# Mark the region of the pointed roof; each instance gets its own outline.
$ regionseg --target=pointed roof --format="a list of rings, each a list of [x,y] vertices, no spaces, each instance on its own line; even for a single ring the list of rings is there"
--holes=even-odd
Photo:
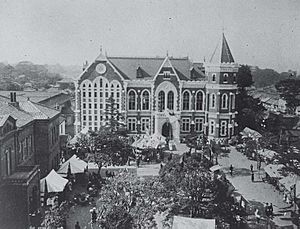
[[[96,61],[106,61],[107,59],[106,55],[104,53],[103,55],[102,47],[101,45],[100,49],[100,53],[98,57],[97,56]]]
[[[62,192],[67,184],[68,182],[68,180],[62,177],[56,172],[52,169],[49,174],[40,181],[40,190],[43,194],[47,189],[47,192]]]
[[[224,33],[223,33],[221,41],[216,47],[210,60],[211,63],[233,63],[235,62],[232,54],[225,36]]]

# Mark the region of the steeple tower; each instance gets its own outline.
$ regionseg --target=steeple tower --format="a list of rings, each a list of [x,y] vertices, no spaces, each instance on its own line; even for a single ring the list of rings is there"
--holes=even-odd
[[[205,121],[206,122],[208,138],[213,139],[220,140],[228,138],[235,134],[236,125],[235,118],[235,96],[237,88],[237,79],[236,79],[239,66],[235,61],[225,36],[223,32],[220,42],[217,45],[209,61],[205,63],[205,71],[208,83],[206,89],[206,94],[208,106],[207,117]]]

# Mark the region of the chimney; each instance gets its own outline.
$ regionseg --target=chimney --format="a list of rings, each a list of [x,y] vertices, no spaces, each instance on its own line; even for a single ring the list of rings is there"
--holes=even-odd
[[[10,100],[9,104],[15,106],[17,108],[19,108],[19,102],[17,102],[16,97],[16,92],[10,92]]]

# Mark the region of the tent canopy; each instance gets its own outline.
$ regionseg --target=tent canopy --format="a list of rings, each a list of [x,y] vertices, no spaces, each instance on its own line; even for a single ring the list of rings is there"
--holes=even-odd
[[[210,166],[210,171],[214,172],[215,171],[222,169],[223,168],[219,165],[215,165],[211,167]]]
[[[87,163],[84,161],[80,159],[74,154],[72,157],[62,164],[59,170],[58,171],[59,174],[68,174],[68,169],[70,168],[71,175],[72,174],[80,173],[84,173],[84,172],[87,167]]]
[[[271,164],[267,165],[264,169],[267,174],[272,178],[281,178],[283,177],[280,171],[281,171],[284,166],[285,165],[279,164],[280,165],[274,164]]]
[[[247,137],[258,138],[262,137],[262,135],[258,132],[247,127],[241,132],[242,135]]]
[[[44,193],[45,191],[45,187],[47,184],[47,192],[62,192],[68,182],[68,180],[64,178],[63,178],[52,169],[49,174],[40,181],[40,189],[41,193]]]
[[[174,216],[173,224],[172,229],[211,229],[215,229],[216,225],[215,223],[215,219],[208,219],[194,218],[182,217],[178,216]]]
[[[267,149],[263,149],[265,150],[258,150],[258,154],[264,157],[271,159],[276,155],[278,154],[274,151]]]
[[[91,172],[98,172],[99,168],[98,164],[94,162],[89,162],[87,163],[88,171]]]
[[[161,145],[165,144],[165,137],[157,133],[156,134],[150,135],[146,135],[141,138],[136,140],[132,145],[134,147],[142,149],[151,148],[156,148]]]
[[[279,180],[279,183],[283,185],[287,190],[291,190],[289,189],[298,182],[300,182],[300,178],[299,176],[290,174],[290,175],[287,176]]]

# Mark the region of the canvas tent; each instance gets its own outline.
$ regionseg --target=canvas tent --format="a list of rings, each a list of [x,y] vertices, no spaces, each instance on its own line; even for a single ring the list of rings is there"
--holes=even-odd
[[[274,164],[271,164],[267,165],[264,169],[267,174],[272,178],[281,178],[284,176],[281,173],[281,171],[284,166],[285,165],[279,164],[280,165]]]
[[[279,180],[279,183],[288,191],[290,191],[292,187],[296,184],[296,195],[298,197],[300,194],[300,190],[298,189],[297,188],[300,184],[300,178],[299,176],[290,174],[290,175],[287,176]]]
[[[263,149],[265,150],[258,150],[257,153],[262,156],[267,158],[271,159],[276,155],[278,154],[274,151],[267,149]]]
[[[211,229],[215,229],[216,227],[215,219],[208,219],[194,218],[182,217],[178,216],[174,216],[172,229]]]
[[[44,190],[47,189],[46,192],[50,193],[53,192],[62,192],[68,182],[68,180],[62,177],[58,174],[52,169],[50,173],[40,181],[40,192],[43,193],[46,191]]]
[[[97,163],[93,162],[88,162],[87,164],[88,170],[88,172],[93,172],[97,173],[99,169],[99,165],[98,167]]]
[[[263,136],[258,132],[247,127],[240,133],[244,136],[247,137],[255,138],[257,139]]]
[[[63,174],[67,175],[68,173],[75,174],[80,173],[84,173],[84,172],[87,167],[87,163],[84,161],[80,159],[74,154],[72,157],[62,164],[59,170],[58,171],[59,174]]]
[[[141,138],[136,140],[132,145],[133,147],[141,149],[150,148],[156,148],[161,145],[165,144],[165,137],[157,133],[156,134],[150,135],[146,135]]]
[[[210,166],[210,171],[214,172],[223,168],[219,165],[215,165],[211,167]]]

